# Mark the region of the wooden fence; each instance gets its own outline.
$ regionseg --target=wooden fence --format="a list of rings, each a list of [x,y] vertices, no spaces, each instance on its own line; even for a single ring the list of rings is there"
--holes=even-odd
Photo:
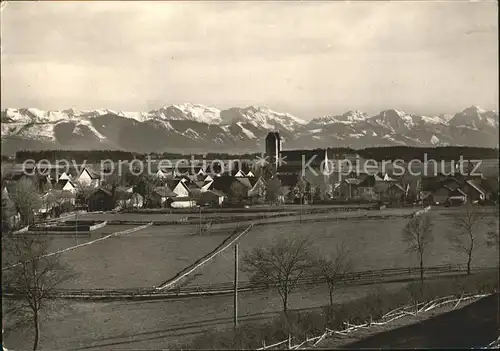
[[[384,325],[406,316],[416,316],[447,304],[454,304],[452,309],[456,309],[461,302],[482,298],[491,294],[482,294],[478,295],[472,294],[468,294],[458,298],[451,296],[442,297],[431,301],[410,305],[400,307],[385,314],[380,320],[375,322],[370,321],[357,325],[352,324],[347,321],[344,324],[346,328],[342,330],[332,330],[327,327],[323,334],[300,341],[298,344],[293,345],[291,335],[286,339],[267,346],[263,341],[263,347],[256,350],[267,350],[280,347],[280,349],[297,350],[302,348],[309,349],[316,346],[326,338],[335,335],[345,336],[352,332],[362,329],[367,329],[373,326],[379,326]]]
[[[210,295],[219,295],[233,293],[234,286],[232,282],[205,285],[181,286],[173,287],[174,280],[179,280],[181,275],[177,274],[175,279],[170,279],[168,285],[169,289],[160,289],[152,287],[134,288],[106,289],[59,289],[50,296],[54,298],[79,299],[140,299],[171,298]],[[419,267],[407,267],[405,268],[396,268],[377,270],[370,270],[350,273],[338,280],[348,285],[364,285],[410,279],[417,279],[419,272]],[[427,267],[425,273],[427,278],[459,273],[466,273],[466,265],[443,265],[441,266]],[[239,292],[254,291],[260,291],[269,289],[271,287],[265,285],[253,284],[247,280],[239,283]],[[309,276],[299,280],[299,286],[307,286],[323,284],[322,280],[316,277]],[[5,296],[19,296],[20,292],[12,290],[3,292]],[[475,268],[474,271],[490,270],[494,268]]]

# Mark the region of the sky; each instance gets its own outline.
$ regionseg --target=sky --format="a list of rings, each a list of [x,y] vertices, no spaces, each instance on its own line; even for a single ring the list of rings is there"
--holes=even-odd
[[[179,2],[86,1],[74,2],[9,2],[1,11],[1,108],[33,107],[54,110],[70,108],[86,109],[105,108],[121,111],[147,111],[167,105],[189,102],[221,108],[261,105],[282,112],[288,112],[307,120],[324,115],[340,114],[353,109],[373,114],[389,107],[424,115],[452,114],[474,104],[487,109],[498,109],[498,6],[495,1],[330,1],[274,2],[270,1],[236,2],[183,1]]]

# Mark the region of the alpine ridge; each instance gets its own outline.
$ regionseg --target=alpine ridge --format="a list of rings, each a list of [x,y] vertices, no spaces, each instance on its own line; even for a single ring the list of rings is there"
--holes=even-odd
[[[412,114],[396,109],[386,109],[371,117],[360,111],[352,110],[343,114],[314,118],[308,122],[288,113],[278,112],[262,106],[234,107],[223,110],[198,104],[186,103],[161,107],[147,112],[114,111],[109,109],[81,110],[72,108],[58,111],[46,111],[34,108],[8,108],[1,111],[2,150],[5,155],[21,149],[119,149],[142,152],[188,150],[195,152],[203,151],[252,152],[262,150],[262,143],[268,131],[279,131],[287,149],[343,146],[358,148],[370,146],[389,146],[393,145],[426,146],[460,145],[469,146],[498,147],[499,116],[497,111],[485,110],[477,106],[471,106],[453,115],[427,116]]]

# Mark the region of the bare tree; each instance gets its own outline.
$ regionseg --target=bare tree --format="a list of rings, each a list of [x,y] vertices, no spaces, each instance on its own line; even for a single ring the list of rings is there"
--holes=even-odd
[[[19,212],[21,217],[21,221],[23,225],[31,225],[34,221],[34,216],[36,212],[41,208],[42,204],[42,200],[40,195],[36,186],[30,179],[26,178],[21,178],[16,184],[14,191],[12,195],[12,199],[16,207]]]
[[[433,241],[432,224],[431,216],[427,213],[422,213],[411,218],[403,229],[403,240],[408,246],[406,252],[410,253],[415,252],[418,256],[419,262],[421,287],[423,287],[424,273],[424,254],[428,246]]]
[[[312,264],[314,275],[320,277],[328,285],[329,293],[330,307],[333,307],[333,295],[338,284],[352,268],[352,263],[349,257],[349,253],[345,244],[342,241],[337,247],[332,256],[313,259]]]
[[[458,252],[467,255],[467,273],[469,276],[471,269],[471,265],[473,254],[475,247],[475,241],[477,233],[477,229],[481,226],[485,219],[477,204],[467,204],[464,208],[453,220],[452,225],[454,229],[447,236],[453,248]]]
[[[251,276],[251,282],[254,283],[276,288],[282,300],[283,306],[283,310],[286,314],[288,310],[288,303],[289,295],[297,286],[300,279],[311,266],[309,252],[310,243],[307,239],[290,238],[286,239],[280,239],[274,246],[262,248],[263,247],[255,248],[252,252],[244,254],[243,261],[243,271],[248,272]]]
[[[13,293],[14,297],[8,303],[9,320],[14,322],[11,328],[15,328],[29,323],[33,326],[34,334],[33,350],[37,350],[40,337],[40,330],[41,312],[47,305],[57,286],[71,277],[70,270],[60,263],[58,255],[47,256],[50,242],[47,238],[36,235],[10,235],[2,239],[3,252],[2,269],[2,290]]]

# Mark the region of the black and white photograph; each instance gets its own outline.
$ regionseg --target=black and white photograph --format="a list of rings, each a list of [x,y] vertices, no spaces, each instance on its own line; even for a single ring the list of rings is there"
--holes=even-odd
[[[500,349],[499,126],[499,63],[498,1],[488,0],[193,1],[28,1],[2,0],[0,16],[1,77],[2,351],[113,350]]]

